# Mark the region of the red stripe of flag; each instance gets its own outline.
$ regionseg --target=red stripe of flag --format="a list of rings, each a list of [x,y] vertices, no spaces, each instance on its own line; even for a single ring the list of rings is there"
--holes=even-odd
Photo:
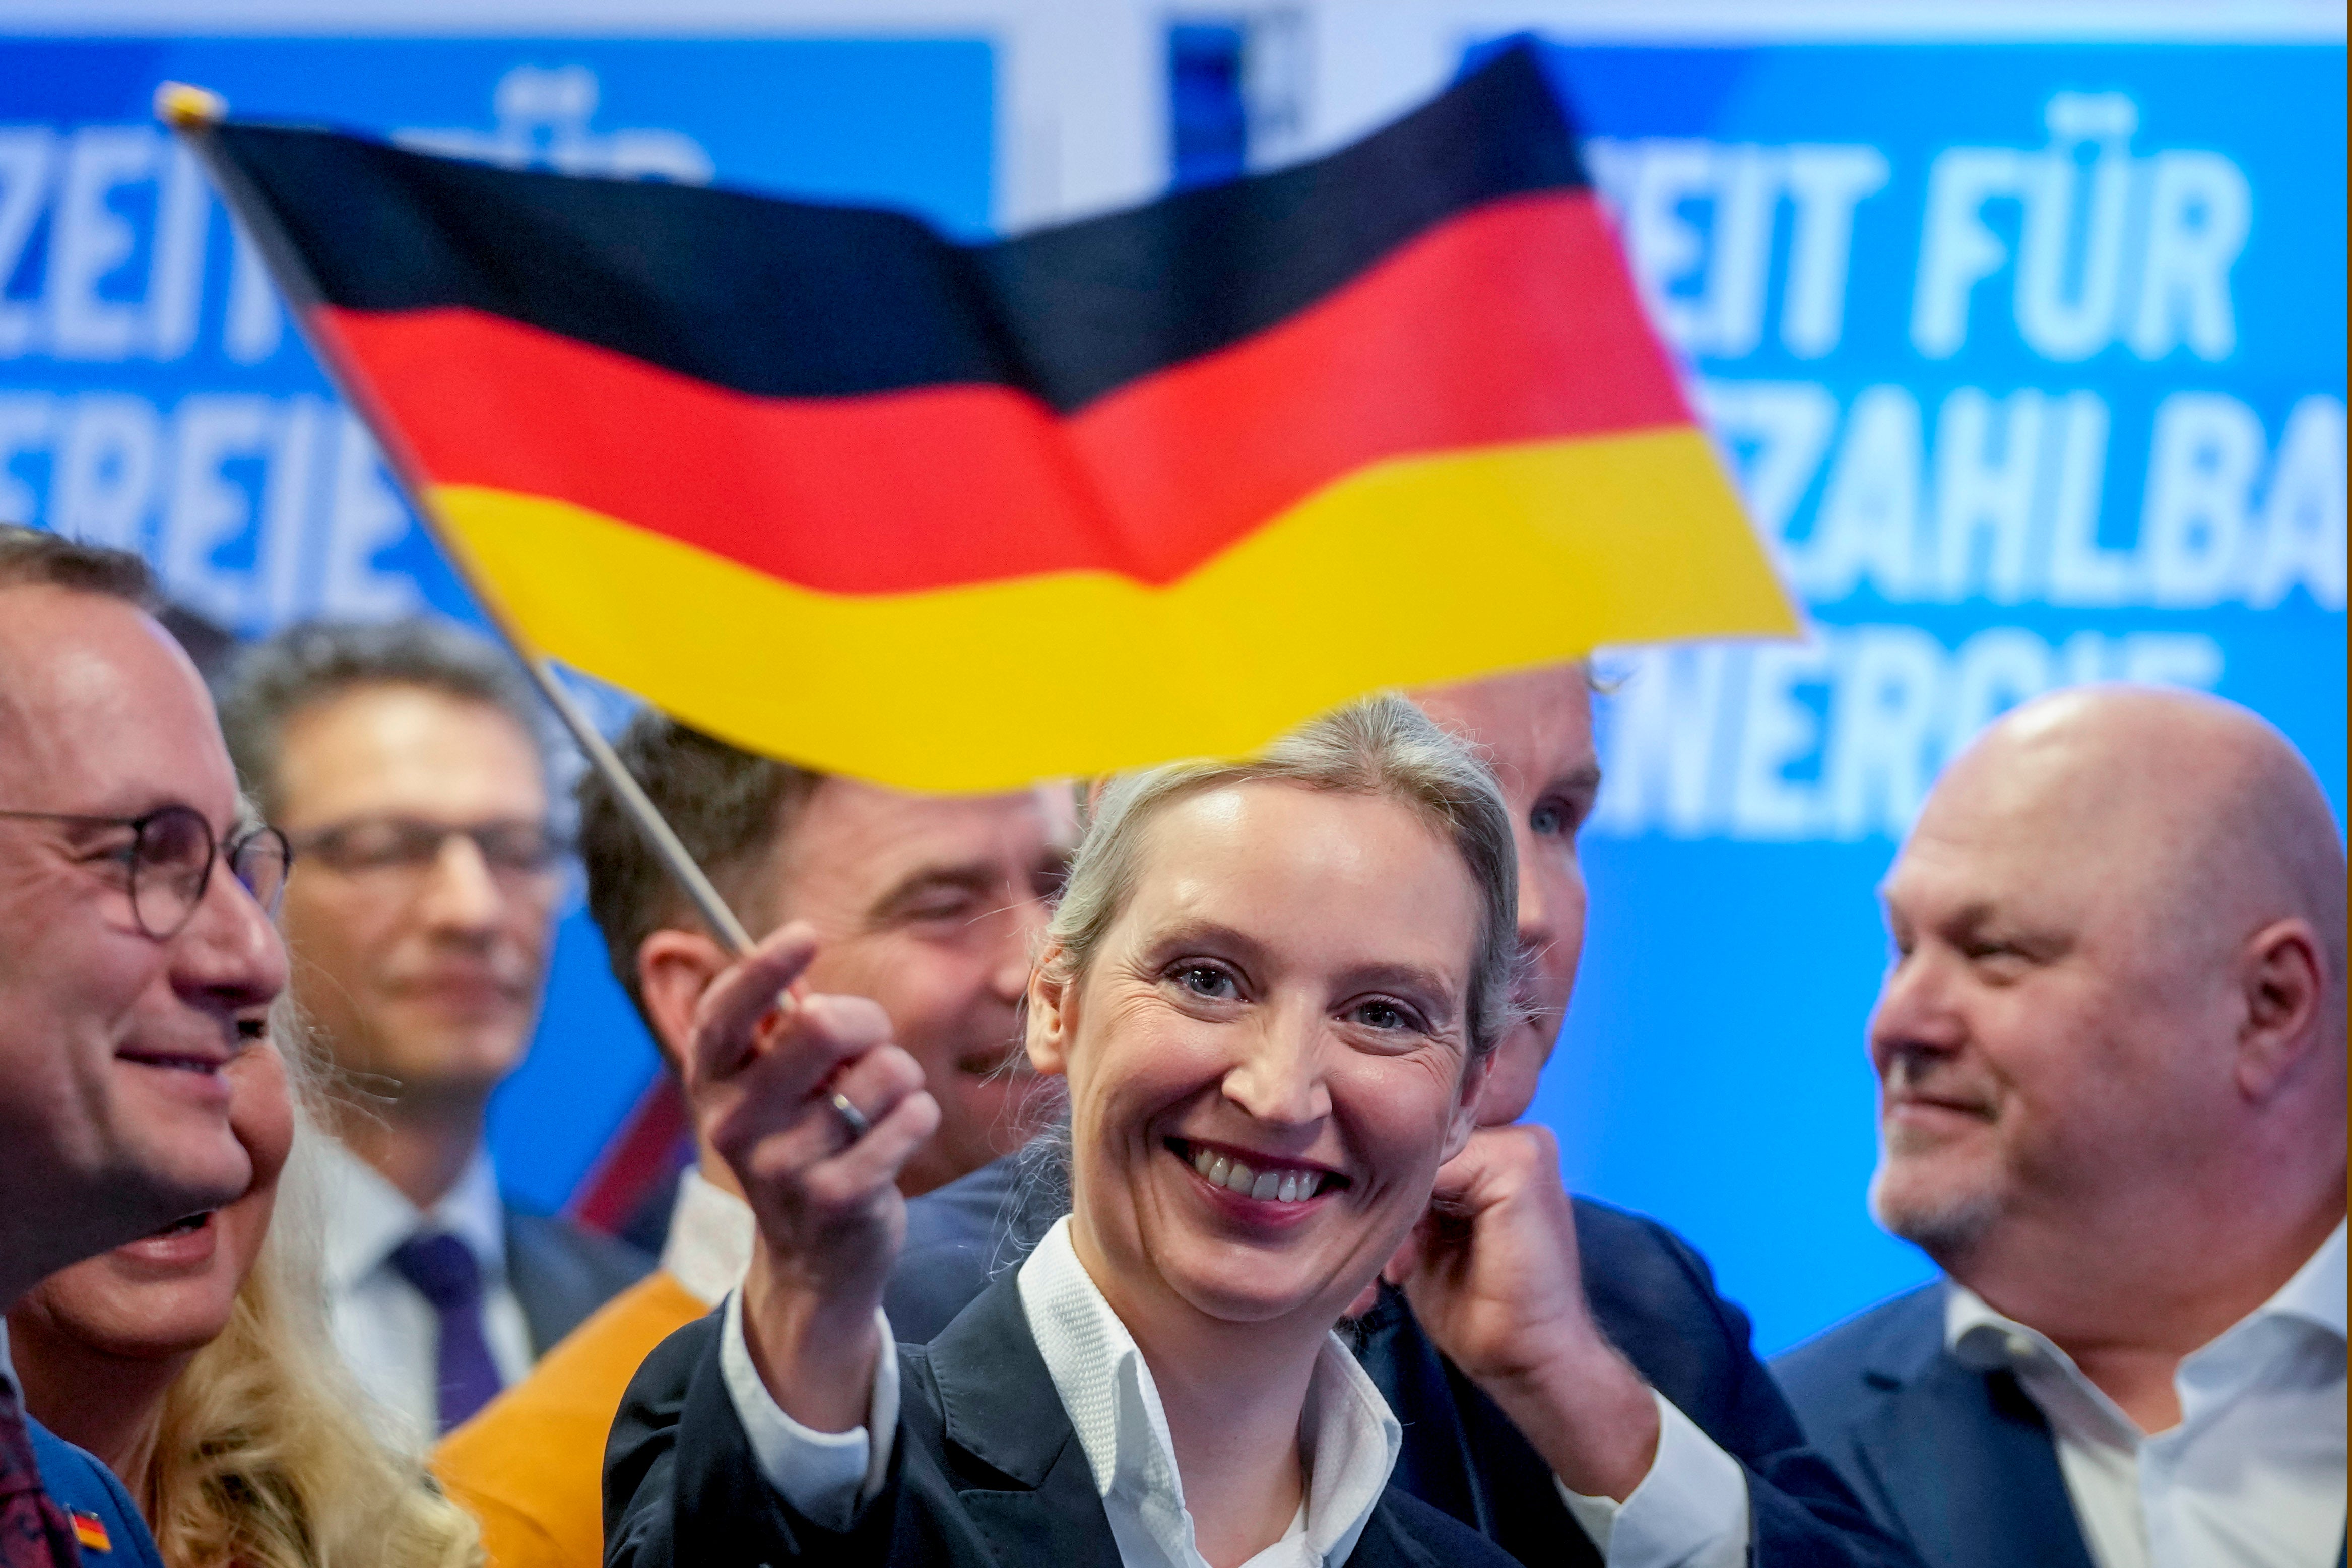
[[[1061,421],[1033,397],[1001,387],[951,385],[840,398],[765,398],[722,389],[612,352],[464,308],[385,313],[322,310],[437,483],[483,486],[569,501],[810,588],[849,595],[908,592],[1066,570],[1111,570],[1156,585],[1175,580],[1330,482],[1383,458],[1688,423],[1690,414],[1645,329],[1606,226],[1590,195],[1579,190],[1497,200],[1436,227],[1314,307],[1255,337],[1128,384]]]

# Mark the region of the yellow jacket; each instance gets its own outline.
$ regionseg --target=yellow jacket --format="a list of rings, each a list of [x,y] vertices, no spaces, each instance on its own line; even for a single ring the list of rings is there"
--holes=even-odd
[[[670,1333],[706,1314],[709,1308],[667,1272],[656,1271],[612,1300],[546,1355],[532,1371],[441,1441],[432,1454],[431,1468],[452,1498],[479,1519],[490,1568],[598,1568],[603,1560],[601,1469],[609,1432],[625,1390],[646,1356]]]

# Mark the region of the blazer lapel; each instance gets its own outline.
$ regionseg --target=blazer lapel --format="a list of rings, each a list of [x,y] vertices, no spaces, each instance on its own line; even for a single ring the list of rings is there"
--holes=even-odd
[[[1481,1479],[1444,1363],[1410,1311],[1401,1292],[1382,1280],[1375,1307],[1354,1324],[1358,1358],[1390,1405],[1402,1428],[1402,1441],[1391,1482],[1490,1537],[1495,1533],[1493,1508]]]
[[[1045,1563],[1118,1567],[1118,1552],[1088,1463],[1031,1333],[1012,1275],[1001,1279],[930,1342],[927,1353],[940,1405],[951,1483],[969,1516],[1005,1568],[1037,1568]]]
[[[1929,1568],[2093,1567],[2065,1489],[2048,1424],[2011,1373],[1972,1371],[1938,1349],[1858,1430],[1860,1457]]]
[[[1402,1426],[1402,1442],[1390,1484],[1465,1523],[1520,1561],[1550,1563],[1559,1568],[1600,1568],[1601,1555],[1561,1502],[1546,1462],[1487,1396],[1444,1359],[1412,1315],[1402,1295],[1383,1282],[1377,1305],[1357,1323],[1358,1356]]]

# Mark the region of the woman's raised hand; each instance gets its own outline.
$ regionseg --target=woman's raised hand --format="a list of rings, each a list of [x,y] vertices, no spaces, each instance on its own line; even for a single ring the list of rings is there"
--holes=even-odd
[[[883,1351],[874,1318],[906,1226],[904,1204],[895,1185],[901,1165],[937,1127],[940,1115],[913,1057],[891,1043],[889,1019],[866,998],[788,992],[814,956],[819,943],[812,927],[796,921],[772,934],[711,984],[698,1004],[685,1062],[688,1096],[702,1135],[731,1169],[757,1218],[757,1241],[742,1296],[746,1339],[763,1381],[786,1414],[815,1430],[842,1431],[864,1424],[876,1360]]]

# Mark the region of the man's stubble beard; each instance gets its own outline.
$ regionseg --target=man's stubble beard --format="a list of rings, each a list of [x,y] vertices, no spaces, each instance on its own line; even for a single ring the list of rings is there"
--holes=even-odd
[[[1880,1157],[1868,1188],[1868,1207],[1873,1219],[1888,1233],[1917,1246],[1949,1271],[1954,1261],[1978,1247],[2000,1220],[2004,1205],[2000,1193],[1989,1187],[1935,1194],[1899,1191],[1905,1184],[1889,1170],[1896,1156],[1887,1146],[1882,1131]]]

